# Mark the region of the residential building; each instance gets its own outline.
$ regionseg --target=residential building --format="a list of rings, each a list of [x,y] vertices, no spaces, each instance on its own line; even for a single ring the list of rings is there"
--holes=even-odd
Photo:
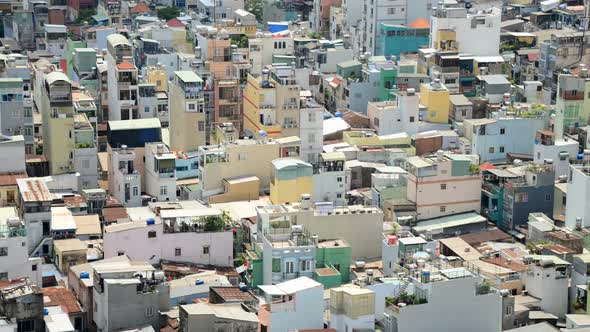
[[[367,112],[371,125],[378,135],[388,135],[406,132],[409,135],[414,135],[418,133],[419,105],[419,97],[413,88],[409,88],[408,90],[404,91],[395,92],[393,101],[375,102],[368,102]]]
[[[269,32],[249,39],[249,57],[252,64],[251,73],[261,73],[265,67],[273,64],[273,56],[284,55],[294,55],[294,39],[290,31],[282,31],[282,32],[275,34]]]
[[[473,167],[474,163],[467,155],[460,155],[446,154],[439,150],[435,156],[419,157],[412,157],[407,160],[408,173],[407,178],[408,182],[407,199],[416,204],[417,219],[421,220],[472,211],[479,211],[480,207],[481,183],[481,178],[478,170]],[[450,196],[446,192],[453,192]]]
[[[375,328],[375,292],[369,289],[356,286],[344,286],[330,289],[330,307],[329,326],[337,331],[347,331],[351,329],[367,330],[371,330]]]
[[[300,95],[299,112],[300,116],[299,121],[299,136],[301,140],[301,148],[300,155],[302,160],[309,163],[313,163],[318,162],[319,154],[323,152],[323,121],[325,108],[310,97],[308,91],[301,91]]]
[[[297,136],[272,139],[263,136],[260,140],[244,139],[224,142],[218,145],[206,146],[199,147],[199,162],[200,184],[203,197],[215,200],[222,199],[227,195],[239,200],[248,200],[253,199],[247,195],[253,191],[248,189],[244,194],[233,195],[232,186],[226,186],[223,181],[247,177],[254,177],[258,179],[252,179],[258,187],[254,189],[254,194],[270,190],[272,167],[271,161],[278,158],[286,157],[295,158],[299,156],[300,150],[300,140]]]
[[[215,208],[204,208],[202,209],[180,209],[160,210],[159,217],[106,226],[103,238],[104,257],[109,258],[124,254],[133,260],[141,260],[156,264],[163,260],[205,265],[224,266],[233,266],[233,233],[227,228],[221,211]],[[125,241],[129,238],[133,238],[133,241]]]
[[[265,303],[261,304],[258,311],[259,327],[259,331],[268,331],[287,332],[293,329],[303,330],[308,329],[323,329],[323,288],[321,284],[307,277],[300,277],[295,279],[290,280],[274,285],[263,285],[258,287],[264,292]]]
[[[61,286],[56,287],[48,287],[42,289],[44,301],[44,305],[46,313],[44,311],[44,317],[46,329],[51,331],[56,330],[60,331],[67,330],[65,326],[69,323],[68,329],[80,331],[84,330],[86,326],[86,315],[71,290]]]
[[[461,122],[465,119],[473,119],[473,103],[466,97],[462,94],[456,94],[449,97],[450,104],[449,117],[450,121],[455,122]]]
[[[221,304],[205,303],[194,303],[179,306],[179,321],[178,332],[186,332],[198,330],[233,331],[237,331],[254,332],[258,330],[258,318],[255,313],[245,310],[242,304],[238,303],[225,303]]]
[[[567,187],[567,203],[565,206],[565,226],[571,229],[584,228],[590,227],[590,211],[585,201],[589,191],[590,185],[588,169],[588,159],[586,155],[584,155],[584,159],[575,161],[572,160],[572,163],[569,168]]]
[[[157,201],[176,201],[176,166],[175,168],[176,156],[162,143],[148,143],[145,148],[145,171],[144,175],[146,184],[145,188],[145,192]]]
[[[78,265],[87,263],[87,255],[88,245],[76,238],[69,238],[71,239],[53,240],[53,256],[56,266],[60,272],[66,275],[69,273],[69,266]]]
[[[45,181],[40,178],[25,178],[21,179],[17,179],[18,190],[20,196],[17,203],[20,213],[25,223],[25,228],[27,231],[27,245],[29,252],[32,256],[39,256],[39,254],[48,254],[50,251],[49,244],[44,243],[44,239],[50,237],[51,209],[51,204],[56,197],[49,190]]]
[[[0,133],[4,135],[15,136],[22,135],[25,142],[25,150],[27,154],[34,154],[34,135],[32,107],[32,100],[24,95],[30,92],[25,90],[25,85],[23,79],[19,78],[0,78],[0,93],[2,96],[0,103]]]
[[[310,194],[312,191],[312,181],[313,169],[312,165],[295,158],[280,158],[272,161],[270,189],[270,199],[273,204],[280,204],[299,201],[302,194]]]
[[[511,85],[504,75],[498,75],[480,75],[476,77],[479,83],[479,87],[478,92],[479,96],[483,97],[487,99],[489,103],[494,104],[500,104],[504,102],[505,95],[511,93]]]
[[[418,18],[415,22],[410,22],[407,26],[403,25],[394,25],[381,23],[378,27],[381,33],[377,35],[376,51],[375,55],[384,55],[388,56],[392,55],[398,57],[403,54],[408,53],[417,53],[418,49],[426,47],[429,45],[430,26],[426,18]]]
[[[434,81],[430,83],[423,83],[420,88],[420,104],[424,105],[427,109],[427,115],[423,120],[427,122],[438,123],[448,123],[449,119],[449,91],[445,85],[441,83],[440,79],[434,79]]]
[[[174,79],[170,84],[170,106],[169,110],[170,114],[170,149],[177,151],[196,151],[201,146],[205,145],[206,139],[206,118],[203,91],[204,82],[195,72],[189,71],[178,71],[174,73]],[[192,133],[190,136],[185,133]]]
[[[471,330],[476,325],[480,331],[499,331],[501,327],[502,307],[500,294],[480,276],[462,267],[441,269],[436,272],[424,269],[419,278],[413,277],[406,281],[402,281],[405,287],[398,290],[397,295],[387,299],[383,324],[386,331],[424,331],[441,329],[446,330]],[[400,300],[399,295],[405,290],[416,298],[408,303]],[[447,302],[452,298],[462,298],[450,307]],[[462,319],[453,319],[456,312],[461,312]]]
[[[257,233],[261,234],[266,230],[277,224],[286,225],[301,225],[310,233],[318,236],[318,240],[343,239],[352,247],[352,259],[376,257],[380,256],[379,236],[383,227],[383,212],[375,207],[349,206],[334,206],[332,202],[310,204],[305,196],[300,203],[296,203],[257,207]]]
[[[160,326],[158,312],[169,310],[169,287],[162,279],[156,278],[155,269],[149,264],[123,264],[99,264],[94,266],[93,277],[93,318],[97,331],[108,331],[130,329],[138,326],[151,325],[154,329]]]
[[[62,72],[53,71],[45,75],[41,72],[37,72],[35,88],[35,102],[42,116],[43,132],[43,153],[45,157],[49,162],[49,170],[50,174],[55,175],[73,172],[75,169],[75,144],[74,109],[72,99],[72,84],[69,78]]]
[[[578,293],[579,285],[587,285],[589,280],[588,269],[590,261],[590,255],[586,253],[578,254],[573,256],[571,272],[571,285],[574,286],[569,288],[569,295],[571,300],[569,308],[572,308],[576,302],[581,302],[581,299],[576,297],[579,297]],[[573,301],[574,298],[577,301]]]
[[[455,3],[443,4],[433,11],[431,21],[431,47],[438,50],[451,50],[481,56],[497,55],[499,51],[500,41],[501,15],[501,10],[497,8],[493,7],[483,12],[470,13],[463,3],[459,4]]]
[[[37,39],[37,50],[45,50],[49,52],[53,55],[58,57],[62,59],[66,59],[66,54],[67,32],[67,28],[65,25],[55,24],[43,24],[44,33],[44,38]]]
[[[187,6],[195,6],[197,12],[205,17],[208,17],[212,22],[222,21],[228,19],[233,19],[235,10],[244,9],[244,0],[221,0],[214,4],[208,1],[204,0],[189,0],[185,2]]]
[[[0,315],[9,320],[15,321],[16,328],[13,330],[20,331],[29,331],[40,332],[45,331],[45,325],[43,321],[44,311],[44,307],[43,294],[40,287],[31,284],[26,278],[22,278],[5,283],[0,286]]]
[[[547,255],[531,255],[525,256],[524,261],[528,266],[529,270],[524,275],[525,285],[529,295],[540,299],[540,309],[545,312],[556,316],[562,319],[568,311],[568,286],[571,264],[555,256]]]
[[[137,80],[138,70],[134,63],[131,44],[125,36],[118,34],[112,34],[107,37],[107,51],[105,59],[108,64],[108,81],[107,85],[108,89],[108,120],[129,120],[138,118],[137,99],[138,101]]]
[[[109,191],[111,195],[125,206],[141,206],[142,203],[141,198],[141,176],[135,166],[136,155],[134,151],[123,144],[120,149],[112,149],[109,166]]]
[[[571,132],[573,128],[583,127],[587,125],[590,118],[590,98],[586,92],[590,90],[590,80],[588,77],[588,68],[582,67],[578,75],[570,74],[560,74],[557,79],[556,109],[555,133],[561,138],[564,133]]]
[[[535,139],[533,158],[534,163],[539,164],[544,164],[547,160],[551,160],[553,163],[555,171],[555,178],[556,180],[562,177],[567,177],[569,169],[570,160],[576,157],[579,149],[579,145],[577,141],[569,139],[564,139],[556,136],[554,132],[550,131],[537,131]]]
[[[346,185],[346,178],[345,163],[346,157],[344,153],[340,152],[329,152],[327,153],[322,153],[320,156],[319,162],[313,165],[312,189],[310,194],[312,202],[332,202],[336,205],[345,205]]]
[[[27,233],[23,220],[21,220],[15,207],[4,207],[0,209],[0,247],[2,252],[0,256],[0,280],[14,280],[26,277],[33,285],[42,286],[41,273],[41,266],[42,262],[40,258],[29,258],[29,253],[27,239]]]

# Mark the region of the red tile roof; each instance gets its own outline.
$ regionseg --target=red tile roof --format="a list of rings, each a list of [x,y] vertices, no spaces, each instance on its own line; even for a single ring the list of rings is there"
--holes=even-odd
[[[0,186],[15,186],[17,183],[16,179],[22,178],[26,178],[27,174],[25,172],[21,173],[6,173],[0,174]]]
[[[83,196],[64,196],[63,199],[64,200],[64,204],[68,207],[72,207],[72,208],[76,207],[80,207],[87,203]]]
[[[117,65],[117,69],[122,70],[133,70],[137,68],[132,64],[127,61],[123,61]]]
[[[248,301],[252,302],[258,299],[248,291],[243,291],[238,287],[211,287],[209,291],[216,293],[220,297],[226,302],[241,302]]]
[[[82,311],[81,307],[74,295],[69,289],[61,287],[53,287],[49,288],[43,288],[42,292],[44,296],[44,306],[48,307],[53,306],[60,306],[64,312],[70,314],[81,313]]]
[[[119,219],[124,219],[129,217],[124,207],[113,207],[109,208],[104,208],[103,211],[103,215],[105,222],[109,223],[114,222],[115,222]]]
[[[130,13],[132,14],[145,13],[150,13],[151,11],[151,9],[143,2],[139,2],[137,5],[130,9]]]
[[[333,269],[329,268],[317,268],[315,271],[319,276],[323,276],[336,275],[337,273]]]
[[[185,24],[181,22],[181,21],[176,18],[174,18],[170,20],[165,24],[168,25],[170,27],[185,27]]]

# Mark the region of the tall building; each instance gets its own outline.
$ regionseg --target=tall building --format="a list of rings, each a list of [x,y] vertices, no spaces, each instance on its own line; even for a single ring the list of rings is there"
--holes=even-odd
[[[25,97],[25,86],[22,78],[0,78],[0,95],[2,95],[2,100],[0,100],[0,133],[4,135],[23,135],[25,139],[25,149],[27,154],[34,154],[34,130],[32,110],[32,99]]]
[[[107,50],[106,59],[108,66],[108,104],[109,108],[108,113],[108,120],[129,120],[138,118],[138,111],[137,102],[138,96],[137,79],[138,71],[134,63],[131,44],[124,35],[116,34],[107,36]]]
[[[169,111],[170,123],[170,146],[172,150],[189,152],[190,151],[195,151],[206,143],[206,128],[207,124],[204,105],[203,88],[204,82],[195,72],[189,71],[176,71],[174,74],[174,79],[170,84],[170,107]]]

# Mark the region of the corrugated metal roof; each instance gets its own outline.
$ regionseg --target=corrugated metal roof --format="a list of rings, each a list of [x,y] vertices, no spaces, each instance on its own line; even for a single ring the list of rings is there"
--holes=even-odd
[[[134,130],[154,128],[161,128],[161,124],[158,118],[148,118],[146,119],[120,120],[116,121],[109,121],[108,124],[111,131],[126,130]]]
[[[191,71],[174,71],[175,75],[182,81],[185,83],[202,83],[203,81],[195,72]]]
[[[21,195],[24,201],[27,202],[52,201],[54,199],[54,195],[50,193],[48,188],[46,184],[42,179],[38,178],[24,178],[20,179],[17,179],[17,184]]]

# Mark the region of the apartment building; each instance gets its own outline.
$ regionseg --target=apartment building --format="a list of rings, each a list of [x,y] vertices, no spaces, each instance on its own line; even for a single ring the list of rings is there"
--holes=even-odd
[[[565,207],[565,223],[566,227],[573,229],[581,227],[582,228],[590,227],[590,210],[586,203],[586,199],[589,194],[590,183],[589,162],[586,155],[585,158],[581,160],[572,161],[572,164],[569,166],[567,188],[567,193],[576,193],[567,195],[567,203]]]
[[[524,275],[524,282],[529,295],[540,299],[540,309],[545,312],[554,315],[559,318],[564,318],[568,310],[568,287],[571,265],[569,262],[552,255],[532,255],[524,257],[523,261],[528,265],[528,270]]]
[[[0,102],[0,133],[4,135],[14,136],[19,135],[23,135],[25,142],[25,150],[27,154],[35,154],[34,143],[34,131],[32,109],[33,105],[31,99],[26,97],[25,92],[25,85],[23,79],[19,78],[0,78],[0,94],[2,99]]]
[[[259,286],[264,295],[265,302],[261,304],[258,312],[259,326],[259,331],[268,331],[287,332],[295,328],[300,330],[309,329],[323,329],[323,288],[321,284],[307,277],[300,277],[295,279],[290,280],[274,285],[263,285]]]
[[[332,202],[336,205],[345,205],[346,201],[346,178],[345,163],[346,157],[344,153],[340,152],[330,152],[326,153],[322,153],[318,162],[313,165],[312,189],[310,194],[312,202]]]
[[[195,151],[206,143],[206,126],[207,126],[205,110],[205,104],[203,92],[204,82],[195,72],[189,71],[176,71],[174,74],[174,79],[170,84],[170,106],[169,110],[170,124],[170,149],[177,151]],[[192,133],[190,136],[185,133]]]
[[[162,143],[148,143],[145,147],[145,169],[144,173],[145,181],[145,192],[157,201],[176,201],[176,156],[169,150],[167,146]]]
[[[42,286],[41,267],[42,262],[41,258],[35,257],[29,258],[29,247],[27,244],[27,232],[24,221],[19,216],[16,207],[2,207],[0,211],[0,280],[13,280],[25,277],[29,279],[34,285]]]
[[[571,132],[573,128],[582,127],[586,126],[590,118],[590,97],[586,92],[590,92],[590,80],[588,77],[588,69],[583,66],[577,75],[571,74],[562,74],[558,75],[556,92],[556,115],[555,128],[556,134],[561,138],[565,132]]]
[[[430,83],[423,83],[420,88],[420,104],[424,105],[427,109],[426,117],[422,119],[427,122],[438,123],[448,123],[449,119],[449,89],[438,79],[434,79],[434,81]]]
[[[223,182],[232,179],[248,177],[256,177],[255,182],[260,181],[254,192],[256,193],[270,190],[272,160],[283,157],[297,158],[300,153],[300,140],[297,136],[273,139],[263,136],[260,140],[244,139],[224,142],[218,145],[206,146],[199,147],[199,161],[200,185],[203,197],[216,200],[223,198],[218,196],[233,196],[232,186],[228,186]],[[240,200],[248,200],[253,198],[247,195],[234,197]]]
[[[45,75],[41,72],[37,72],[35,88],[35,102],[42,116],[43,134],[43,154],[49,162],[49,170],[50,174],[55,175],[73,172],[75,169],[75,161],[74,157],[75,149],[75,128],[74,109],[72,99],[72,84],[69,78],[62,72],[53,71]]]
[[[395,92],[393,101],[377,102],[369,102],[367,108],[367,114],[370,120],[371,128],[375,130],[378,135],[387,135],[405,132],[409,135],[414,135],[418,133],[419,105],[419,98],[414,89],[411,88],[406,91]]]
[[[299,200],[302,194],[310,194],[312,191],[312,182],[313,168],[311,164],[302,161],[296,158],[279,158],[272,161],[270,189],[270,199],[273,204],[281,204],[291,202],[295,202]]]
[[[460,4],[456,3],[442,4],[433,11],[431,19],[431,47],[438,50],[450,50],[480,56],[498,55],[500,43],[501,13],[500,9],[492,7],[483,12],[471,13],[466,9],[464,4]]]
[[[235,330],[253,332],[258,330],[258,318],[256,314],[250,311],[246,311],[241,303],[221,303],[217,304],[200,302],[202,303],[198,303],[188,304],[179,306],[179,320],[178,331],[183,332],[187,332],[202,329],[210,331],[213,330]]]
[[[45,181],[40,178],[24,178],[22,179],[17,179],[19,198],[17,204],[21,215],[24,220],[27,233],[27,246],[31,255],[36,256],[40,254],[48,254],[50,249],[48,244],[43,244],[43,239],[50,236],[51,210],[51,204],[56,197],[49,190]]]
[[[410,277],[408,281],[403,281],[404,288],[399,289],[396,296],[387,299],[384,318],[385,331],[424,331],[441,329],[446,330],[471,330],[476,325],[480,331],[497,331],[501,330],[502,300],[498,291],[484,281],[481,276],[463,267],[444,268],[435,272],[427,269],[420,271],[417,277]],[[399,302],[399,297],[405,288],[416,300]],[[448,305],[450,299],[459,297],[461,301],[455,301],[453,305]],[[461,312],[462,319],[456,319],[456,312]]]
[[[133,149],[129,149],[126,145],[122,145],[121,148],[113,149],[110,156],[109,171],[109,191],[111,195],[125,206],[134,207],[141,206],[142,202],[141,197],[141,182],[141,175],[138,171],[135,166],[136,155]]]
[[[112,34],[107,37],[107,51],[105,59],[108,64],[108,81],[107,85],[108,93],[108,120],[127,120],[139,118],[137,106],[138,94],[137,88],[138,80],[137,82],[138,71],[133,59],[133,48],[131,44],[125,36],[118,34]]]
[[[418,220],[428,219],[460,213],[480,210],[481,178],[478,170],[474,166],[478,164],[468,155],[460,155],[446,154],[439,150],[436,155],[424,157],[412,157],[407,160],[408,173],[407,178],[407,199],[416,204],[417,216]]]
[[[578,142],[572,139],[564,139],[556,136],[554,131],[537,131],[535,141],[533,155],[533,162],[537,164],[543,164],[548,160],[553,161],[555,172],[555,178],[556,180],[562,177],[567,177],[570,163],[569,161],[577,156],[579,150],[579,146]]]
[[[375,328],[375,292],[369,289],[356,286],[344,286],[330,289],[329,326],[337,331],[342,332],[352,329],[365,330],[363,329],[371,330]]]
[[[126,223],[110,225],[105,228],[104,237],[104,257],[108,258],[126,254],[131,260],[141,260],[156,264],[162,260],[205,265],[224,266],[222,267],[233,266],[233,235],[230,229],[226,228],[222,213],[219,209],[211,208],[201,209],[179,209],[161,210],[159,217],[133,221]]]
[[[269,33],[257,33],[256,38],[249,39],[249,56],[252,65],[251,72],[255,74],[261,73],[265,67],[273,64],[273,56],[286,55],[294,55],[294,38],[290,31],[284,31],[276,34]]]

